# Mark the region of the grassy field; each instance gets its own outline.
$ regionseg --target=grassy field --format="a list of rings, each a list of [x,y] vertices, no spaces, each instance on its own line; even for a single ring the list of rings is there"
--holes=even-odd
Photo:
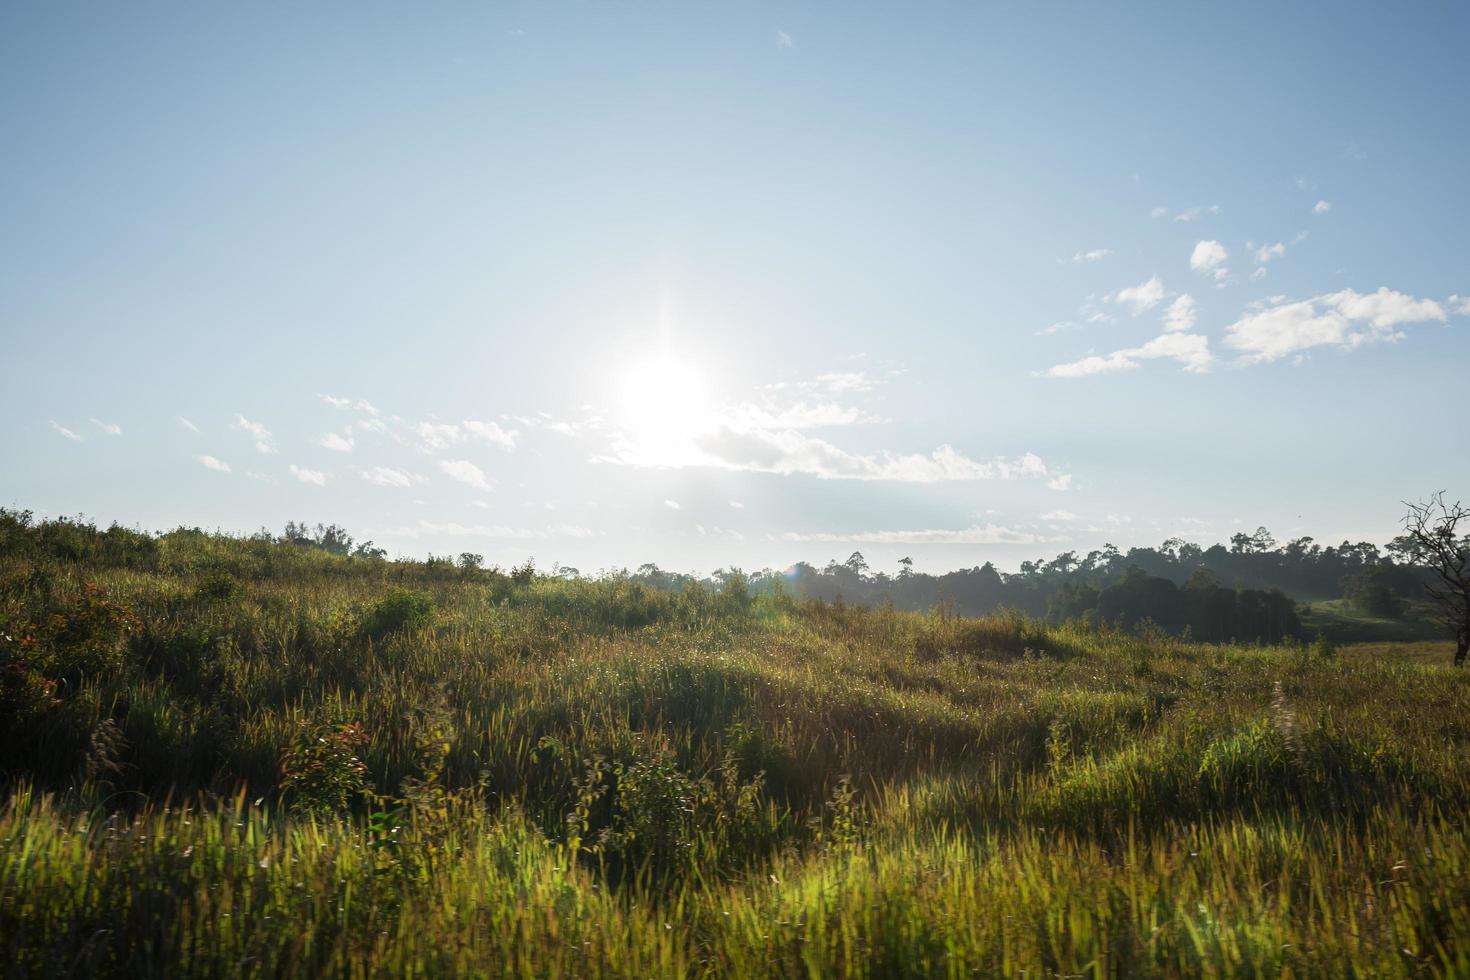
[[[1221,647],[1001,618],[968,620],[750,597],[740,590],[658,593],[618,579],[591,582],[334,556],[295,547],[190,534],[141,541],[19,525],[0,526],[0,743],[0,971],[17,976],[119,975],[895,976],[1470,975],[1470,683],[1434,645]]]

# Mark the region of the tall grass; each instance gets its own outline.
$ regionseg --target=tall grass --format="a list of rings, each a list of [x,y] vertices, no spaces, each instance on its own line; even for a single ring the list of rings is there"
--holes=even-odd
[[[1412,650],[1211,646],[1004,617],[970,620],[704,591],[660,592],[627,580],[567,581],[427,564],[385,562],[191,533],[146,539],[13,524],[0,529],[0,961],[10,975],[986,975],[1452,975],[1470,973],[1470,858],[1462,818],[1470,801],[1470,681]]]

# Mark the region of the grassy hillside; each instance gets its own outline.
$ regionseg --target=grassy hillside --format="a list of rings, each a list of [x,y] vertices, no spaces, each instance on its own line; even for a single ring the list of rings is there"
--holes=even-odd
[[[1376,616],[1363,610],[1344,599],[1328,599],[1302,604],[1298,608],[1304,631],[1309,635],[1321,635],[1333,642],[1342,643],[1402,642],[1409,643],[1436,640],[1444,634],[1432,623],[1412,617],[1398,618]]]
[[[0,961],[15,975],[469,974],[629,976],[1358,974],[1470,973],[1470,840],[1461,823],[1470,795],[1470,681],[1422,648],[1218,647],[1009,619],[965,620],[746,596],[736,580],[724,591],[655,592],[626,581],[570,581],[322,554],[319,550],[189,533],[153,538],[23,524],[0,525],[0,769],[7,774],[0,820]]]

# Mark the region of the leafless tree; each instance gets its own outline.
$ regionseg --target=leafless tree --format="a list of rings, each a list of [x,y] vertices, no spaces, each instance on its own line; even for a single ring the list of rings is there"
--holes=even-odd
[[[1403,520],[1412,560],[1434,572],[1434,581],[1426,584],[1426,590],[1440,620],[1456,639],[1454,665],[1463,666],[1470,648],[1470,510],[1458,502],[1446,504],[1444,491],[1439,491],[1421,503],[1404,502],[1408,510]]]

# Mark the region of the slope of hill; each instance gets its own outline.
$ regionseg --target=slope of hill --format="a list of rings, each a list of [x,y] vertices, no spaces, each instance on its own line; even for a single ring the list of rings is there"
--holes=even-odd
[[[1461,817],[1470,798],[1470,684],[1463,673],[1385,648],[1204,646],[1146,633],[1047,626],[1019,617],[968,620],[749,595],[735,576],[720,590],[658,591],[624,579],[576,581],[330,554],[311,547],[183,533],[157,537],[19,522],[11,515],[0,529],[0,753],[7,800],[0,811],[0,957],[19,974],[471,974],[653,976],[931,975],[1450,974],[1470,971],[1470,844]]]

